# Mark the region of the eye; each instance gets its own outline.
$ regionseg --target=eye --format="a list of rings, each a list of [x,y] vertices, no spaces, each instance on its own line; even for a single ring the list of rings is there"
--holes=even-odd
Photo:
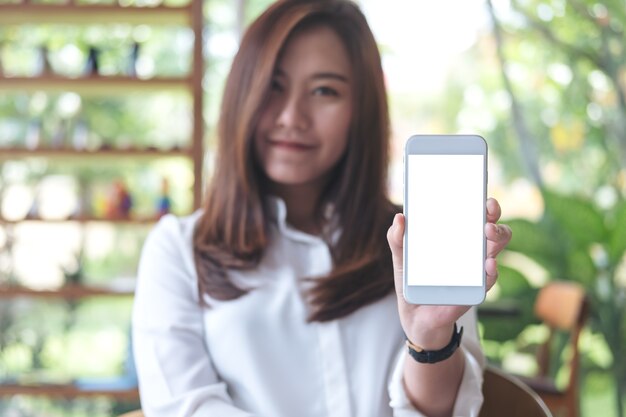
[[[334,97],[339,96],[339,94],[337,90],[333,88],[326,86],[319,86],[321,87],[316,87],[313,91],[313,95],[324,96],[329,96]]]

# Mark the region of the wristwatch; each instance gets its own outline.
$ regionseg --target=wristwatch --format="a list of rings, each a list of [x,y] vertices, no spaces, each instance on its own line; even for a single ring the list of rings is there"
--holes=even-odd
[[[439,350],[433,351],[426,350],[414,344],[406,337],[406,343],[409,355],[415,360],[420,363],[426,363],[433,364],[444,360],[450,357],[460,345],[463,332],[463,327],[458,330],[455,322],[454,328],[450,342],[446,346]]]

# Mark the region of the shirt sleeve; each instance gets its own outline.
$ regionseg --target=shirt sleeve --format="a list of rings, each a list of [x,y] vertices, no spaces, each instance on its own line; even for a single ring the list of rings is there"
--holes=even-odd
[[[471,308],[459,321],[458,325],[464,328],[463,340],[460,347],[465,359],[464,371],[453,411],[453,417],[477,417],[483,402],[482,387],[485,359],[479,341],[475,308]],[[403,374],[404,362],[407,357],[406,349],[403,345],[395,363],[389,383],[390,405],[393,409],[393,417],[427,417],[413,406],[406,393],[403,382]]]
[[[137,368],[142,408],[146,415],[152,417],[181,417],[204,416],[252,417],[252,415],[235,407],[227,392],[226,384],[218,379],[204,338],[203,309],[199,304],[195,270],[191,253],[191,234],[186,240],[181,227],[181,222],[173,216],[165,216],[146,239],[139,264],[137,285],[133,308],[132,323],[133,351]]]

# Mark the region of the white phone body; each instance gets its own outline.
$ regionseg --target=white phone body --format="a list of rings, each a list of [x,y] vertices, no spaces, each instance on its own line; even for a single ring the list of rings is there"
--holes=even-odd
[[[404,166],[404,211],[405,219],[403,281],[404,296],[408,303],[435,305],[479,305],[485,299],[485,268],[486,240],[484,229],[486,220],[487,176],[487,145],[482,137],[475,135],[416,135],[409,138],[405,145]]]

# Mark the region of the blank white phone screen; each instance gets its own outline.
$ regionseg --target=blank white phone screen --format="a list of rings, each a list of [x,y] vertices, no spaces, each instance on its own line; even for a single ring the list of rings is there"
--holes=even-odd
[[[433,286],[481,286],[483,281],[484,190],[484,155],[408,155],[407,196],[408,200],[407,225],[407,281],[408,285]]]

